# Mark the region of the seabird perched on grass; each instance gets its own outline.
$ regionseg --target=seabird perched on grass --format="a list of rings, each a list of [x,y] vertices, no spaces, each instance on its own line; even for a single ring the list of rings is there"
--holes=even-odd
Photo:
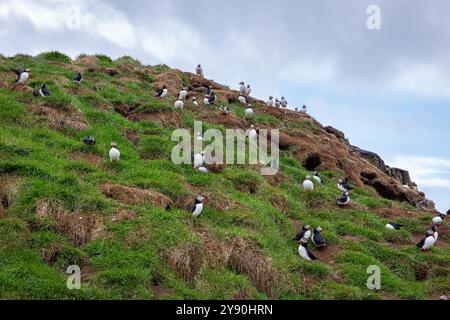
[[[113,142],[111,144],[111,148],[109,152],[109,155],[111,162],[118,162],[120,160],[120,156],[121,156],[120,152],[117,148],[117,143]]]
[[[96,143],[96,141],[94,137],[92,136],[87,136],[83,138],[83,143],[87,145],[95,145]]]
[[[193,97],[192,100],[193,105],[197,107],[199,106],[198,102],[196,97]]]
[[[323,248],[326,244],[326,239],[321,235],[322,228],[319,226],[313,230],[313,233],[311,237],[311,240],[315,246],[315,247],[319,248]]]
[[[189,211],[193,216],[195,218],[199,216],[202,213],[204,206],[203,202],[205,201],[205,197],[201,195],[199,195],[195,198],[194,202]]]
[[[274,105],[274,101],[272,96],[269,96],[269,100],[266,102],[266,106],[269,107],[273,107]]]
[[[311,182],[311,177],[309,176],[308,175],[303,183],[303,187],[304,191],[305,191],[309,192],[314,190],[314,185],[312,181]]]
[[[385,227],[387,228],[385,229],[394,230],[400,230],[404,225],[392,222],[388,222]]]
[[[300,240],[300,245],[298,249],[299,254],[304,260],[311,261],[317,260],[317,259],[309,249],[307,244],[308,240],[303,238],[303,239]]]
[[[307,113],[307,106],[305,105],[303,105],[301,110],[299,111],[302,113]]]
[[[183,88],[179,93],[179,100],[185,100],[188,94],[187,88]]]
[[[417,247],[424,251],[426,251],[430,249],[434,246],[435,242],[436,242],[435,231],[431,230],[428,230],[425,237],[417,244]]]
[[[51,91],[50,91],[45,83],[44,82],[41,86],[40,91],[39,89],[39,94],[43,97],[47,97],[51,96]]]
[[[15,84],[24,84],[28,79],[31,72],[31,69],[25,69],[20,67],[20,68],[12,70],[15,72],[18,78],[17,79],[15,82]]]
[[[184,102],[181,100],[177,100],[176,102],[175,100],[174,107],[177,109],[183,109],[184,107]]]
[[[288,103],[286,99],[283,97],[281,97],[280,101],[281,107],[286,108],[287,108]]]
[[[309,239],[311,236],[310,226],[307,224],[306,224],[302,226],[302,227],[296,235],[291,239],[294,241],[299,241],[304,238],[307,239]]]
[[[196,74],[199,76],[203,77],[204,75],[203,70],[201,66],[201,64],[198,64],[196,68]]]
[[[168,90],[166,85],[163,85],[163,87],[157,91],[156,95],[154,96],[157,98],[163,98],[168,95]]]
[[[340,191],[344,191],[343,192],[352,190],[352,187],[348,184],[347,179],[344,180],[340,179],[338,180],[338,184],[337,186]]]
[[[350,202],[349,192],[347,191],[345,191],[341,197],[337,199],[337,204],[340,206],[345,206],[349,204]]]
[[[79,84],[82,82],[83,78],[81,73],[78,73],[74,78],[73,80]]]
[[[220,107],[220,111],[223,115],[227,115],[229,114],[229,110],[227,106],[225,106],[221,105]]]
[[[247,104],[247,98],[246,100],[245,96],[241,95],[238,97],[238,101],[243,104]]]
[[[212,91],[211,91],[208,97],[208,100],[209,104],[215,104],[217,99],[217,98],[216,94]]]
[[[256,129],[254,125],[251,125],[249,130],[247,134],[250,140],[251,139],[256,139],[258,134]]]
[[[319,184],[323,183],[322,182],[321,177],[320,177],[318,172],[316,171],[315,170],[313,177],[314,180]]]
[[[447,213],[440,213],[432,219],[432,225],[434,226],[438,226],[442,224],[444,220],[447,215]]]
[[[253,116],[254,112],[252,108],[252,105],[250,104],[248,104],[247,109],[245,111],[245,118],[247,119],[251,119]]]

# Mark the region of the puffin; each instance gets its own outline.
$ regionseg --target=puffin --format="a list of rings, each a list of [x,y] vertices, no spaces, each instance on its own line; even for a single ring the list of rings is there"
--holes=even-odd
[[[246,100],[245,96],[241,95],[238,97],[238,101],[243,104],[247,104],[247,98]]]
[[[318,172],[316,171],[315,170],[313,177],[314,180],[319,184],[323,183],[322,182]]]
[[[316,248],[321,248],[325,247],[326,243],[326,241],[324,237],[323,237],[321,233],[322,229],[320,226],[317,226],[313,231],[311,238],[312,243],[314,244]]]
[[[196,97],[193,97],[192,100],[193,105],[197,107],[199,106],[198,102]]]
[[[309,176],[308,175],[303,183],[303,187],[304,191],[310,192],[314,190],[314,185],[312,181],[311,182],[311,177]]]
[[[184,102],[180,99],[178,100],[174,103],[174,107],[177,109],[183,109],[184,107]]]
[[[274,104],[276,108],[280,108],[281,104],[279,100],[278,100],[276,97],[275,102]]]
[[[120,152],[117,148],[117,143],[113,142],[111,144],[111,148],[109,152],[109,155],[111,162],[118,162],[120,160],[120,156],[121,156]]]
[[[281,97],[280,102],[280,103],[283,108],[287,108],[288,103],[286,99],[283,97]]]
[[[256,139],[257,137],[257,132],[254,125],[251,125],[250,128],[249,132],[248,130],[248,135],[249,139]]]
[[[39,93],[42,97],[46,97],[51,96],[51,91],[50,91],[45,83],[43,83],[40,88]]]
[[[209,94],[206,94],[203,100],[204,105],[210,105],[210,101],[209,103],[210,98]]]
[[[254,114],[252,107],[252,105],[250,104],[248,104],[247,109],[245,111],[245,118],[247,119],[251,119],[253,116],[253,112]]]
[[[245,96],[246,94],[247,87],[246,87],[244,82],[242,81],[238,84],[240,84],[240,94],[241,96]]]
[[[352,188],[348,183],[346,178],[345,180],[339,179],[338,184],[337,186],[340,191],[344,191],[343,192],[352,190]]]
[[[185,100],[187,96],[188,93],[187,88],[183,88],[179,93],[179,100]]]
[[[435,235],[435,231],[431,230],[428,230],[425,237],[417,244],[417,247],[424,251],[426,251],[430,249],[435,244],[436,240]]]
[[[82,82],[83,78],[81,73],[78,73],[74,78],[73,80],[79,84]]]
[[[400,230],[404,225],[392,222],[388,222],[385,227],[387,228],[385,229],[394,230]]]
[[[198,64],[196,68],[196,73],[197,75],[202,77],[204,76],[203,71],[201,65],[202,64]]]
[[[197,169],[204,165],[204,161],[205,163],[204,151],[203,151],[199,153],[194,155],[194,169]]]
[[[294,111],[298,112],[299,111],[298,107],[295,107]]]
[[[189,211],[193,216],[194,218],[199,216],[202,213],[204,206],[203,202],[205,201],[205,197],[201,195],[199,195],[195,198],[194,202]]]
[[[221,104],[220,109],[221,114],[226,115],[230,114],[229,113],[229,111],[228,107],[222,105]]]
[[[168,92],[167,87],[166,85],[163,85],[163,88],[159,89],[156,94],[155,97],[158,98],[165,98],[163,97],[167,96]]]
[[[317,260],[317,259],[309,249],[307,244],[308,240],[303,238],[303,239],[300,240],[300,245],[298,249],[299,254],[304,260],[311,261]]]
[[[447,215],[447,213],[440,213],[432,219],[432,225],[434,226],[438,226],[442,224],[443,222],[443,221]]]
[[[266,102],[266,106],[269,107],[273,107],[274,105],[274,101],[272,96],[269,96],[269,100]]]
[[[14,71],[18,77],[16,81],[15,80],[15,84],[24,84],[28,79],[31,72],[31,69],[26,69],[20,68],[16,70],[14,70]]]
[[[301,111],[299,112],[306,113],[307,113],[307,106],[305,105],[303,105]]]
[[[306,224],[302,226],[302,227],[297,234],[297,235],[292,238],[293,241],[299,241],[304,238],[305,239],[309,239],[311,236],[310,226]]]
[[[345,191],[342,196],[343,197],[338,198],[337,200],[337,204],[340,206],[345,206],[350,203],[349,191]]]
[[[208,100],[209,104],[215,104],[216,100],[217,100],[217,98],[216,94],[212,91],[211,91],[208,97]]]
[[[251,85],[247,85],[245,92],[245,94],[248,98],[250,95],[252,90],[250,86]]]
[[[205,95],[209,95],[212,91],[212,87],[210,84],[207,88],[206,86],[205,93]]]
[[[94,137],[92,136],[87,136],[83,138],[83,143],[87,145],[95,145],[96,143],[96,141]]]
[[[209,171],[206,167],[202,166],[203,167],[199,167],[197,170],[202,173],[209,173]]]

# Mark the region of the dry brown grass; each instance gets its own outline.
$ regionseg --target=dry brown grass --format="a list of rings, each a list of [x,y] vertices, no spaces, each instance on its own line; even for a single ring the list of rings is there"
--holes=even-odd
[[[166,209],[172,208],[173,204],[171,199],[163,194],[160,193],[153,190],[145,189],[141,189],[124,186],[116,184],[112,184],[106,183],[101,186],[101,192],[106,196],[114,199],[126,204],[131,205],[143,205],[146,203],[150,203],[155,206]]]

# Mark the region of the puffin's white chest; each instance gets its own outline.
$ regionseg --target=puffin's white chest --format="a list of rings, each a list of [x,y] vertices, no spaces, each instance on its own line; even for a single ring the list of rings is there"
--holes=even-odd
[[[433,236],[430,236],[426,238],[424,244],[422,248],[424,250],[428,250],[435,244],[436,240],[437,239]]]
[[[194,105],[197,107],[199,106],[198,102],[196,101],[194,101],[193,104]]]
[[[337,186],[339,190],[343,192],[347,191],[343,186],[343,185],[339,183]]]
[[[109,153],[109,154],[111,161],[119,161],[120,159],[120,151],[118,149],[114,148],[112,148]]]
[[[183,109],[184,105],[183,101],[179,100],[177,100],[174,105],[175,108],[178,109]]]
[[[239,96],[238,100],[239,100],[240,103],[245,104],[246,104],[246,100],[244,96]]]
[[[202,213],[203,209],[203,204],[201,203],[195,205],[195,208],[192,214],[193,214],[194,217],[196,217],[200,215]]]
[[[385,228],[391,230],[395,230],[395,227],[388,223],[388,225],[387,223],[385,227],[387,227]]]
[[[23,83],[28,80],[29,76],[29,73],[27,72],[22,72],[20,76],[19,83]]]
[[[163,91],[161,95],[161,97],[163,97],[167,96],[168,92],[168,90],[167,89],[163,89]]]
[[[317,176],[313,176],[313,179],[319,184],[321,184],[321,178]]]
[[[181,90],[183,91],[180,91],[179,95],[179,99],[182,100],[184,100],[186,97],[188,92],[185,90]]]
[[[247,118],[251,118],[253,115],[253,109],[249,108],[245,110],[245,117]]]
[[[434,225],[438,225],[442,224],[443,220],[440,216],[437,216],[433,218],[432,221]]]
[[[304,259],[308,261],[311,261],[311,258],[310,258],[306,249],[304,246],[300,245],[298,249],[299,255]]]
[[[204,104],[206,105],[210,105],[209,99],[205,97],[204,100]]]
[[[270,100],[266,102],[266,104],[268,107],[272,107],[274,103],[273,100]]]
[[[308,239],[310,239],[312,234],[310,230],[308,230],[304,233],[303,238]]]
[[[305,191],[313,191],[314,187],[314,186],[313,182],[309,180],[305,180],[303,183],[303,187]]]

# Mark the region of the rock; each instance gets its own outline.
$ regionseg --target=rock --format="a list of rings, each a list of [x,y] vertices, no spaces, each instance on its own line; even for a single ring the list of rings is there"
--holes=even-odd
[[[152,190],[146,189],[141,189],[124,186],[116,184],[110,184],[108,183],[101,186],[101,192],[106,196],[114,199],[120,202],[130,205],[143,205],[146,203],[150,203],[158,207],[166,209],[166,210],[171,208],[173,204],[172,200],[168,197],[158,192]]]
[[[347,141],[345,137],[345,134],[341,131],[331,126],[327,126],[323,128],[325,131],[335,136],[339,139]]]
[[[379,169],[384,172],[386,172],[386,166],[384,160],[377,154],[373,152],[361,149],[355,146],[350,146],[350,150],[358,154],[367,160],[372,164]]]
[[[386,166],[386,173],[390,176],[398,181],[403,185],[412,186],[412,183],[409,172],[405,170],[397,168],[392,168],[388,166]]]

